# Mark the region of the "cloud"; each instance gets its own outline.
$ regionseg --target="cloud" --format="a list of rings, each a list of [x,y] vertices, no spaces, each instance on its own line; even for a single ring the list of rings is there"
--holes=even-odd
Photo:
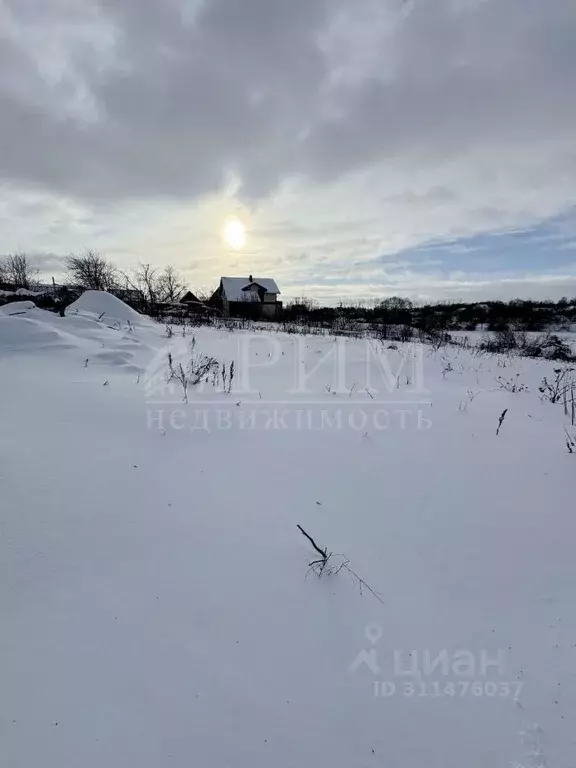
[[[57,2],[51,12],[38,0],[39,20],[31,13],[35,3],[6,2],[12,31],[4,55],[4,72],[22,72],[17,78],[5,77],[1,91],[2,140],[13,150],[2,157],[1,173],[10,180],[33,183],[94,202],[136,196],[197,196],[218,190],[229,175],[238,175],[253,194],[264,194],[275,186],[288,154],[294,155],[295,137],[305,123],[326,73],[325,63],[315,39],[326,22],[329,4],[323,0],[293,0],[289,3],[247,0],[241,4],[227,0],[209,0],[187,20],[184,3],[143,3],[138,0],[114,0],[96,10],[93,4],[79,2],[75,20],[66,22],[66,9]],[[88,43],[97,63],[58,29],[61,20]],[[47,31],[52,43],[41,59],[34,58],[39,31]],[[44,76],[46,69],[63,69],[67,81],[57,87]],[[83,120],[77,105],[84,100],[88,108]],[[85,30],[90,20],[92,31],[87,42]]]
[[[64,253],[85,246],[101,247],[122,261],[174,260],[195,280],[209,282],[230,263],[218,240],[219,219],[239,205],[251,227],[251,249],[246,258],[289,277],[295,253],[302,275],[346,273],[346,286],[363,289],[357,262],[370,261],[385,279],[385,257],[441,239],[454,241],[477,234],[533,226],[576,205],[576,102],[572,95],[576,56],[576,9],[572,0],[302,0],[166,0],[160,4],[137,0],[0,0],[3,43],[0,52],[0,220],[7,222],[5,247]],[[450,290],[429,278],[430,290]],[[323,283],[309,282],[310,292]]]
[[[572,35],[576,28],[576,12],[570,0],[543,5],[539,0],[492,0],[464,5],[443,0],[432,3],[414,0],[407,15],[400,0],[290,0],[209,0],[191,5],[183,2],[143,3],[139,0],[115,0],[100,4],[83,0],[74,5],[27,0],[5,0],[2,6],[9,39],[3,48],[2,107],[2,140],[12,151],[2,154],[3,175],[88,199],[113,200],[126,196],[201,195],[219,190],[229,174],[237,176],[249,197],[267,196],[286,177],[297,173],[313,180],[336,179],[367,164],[401,156],[405,163],[435,163],[465,151],[489,150],[500,164],[507,148],[548,144],[548,153],[574,158],[572,130],[576,117],[576,105],[571,95],[576,56]],[[407,184],[403,194],[415,194]]]
[[[41,253],[39,254],[30,254],[31,261],[35,267],[39,269],[42,274],[50,273],[52,272],[61,273],[65,268],[65,257],[58,254],[48,253]]]

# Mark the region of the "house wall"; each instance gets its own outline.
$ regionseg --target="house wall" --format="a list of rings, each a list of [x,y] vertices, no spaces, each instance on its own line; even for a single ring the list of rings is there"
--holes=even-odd
[[[262,316],[271,319],[277,316],[280,312],[282,308],[282,302],[276,302],[272,303],[264,303],[260,305],[261,309]]]
[[[242,300],[229,301],[225,294],[222,280],[219,287],[210,300],[211,305],[219,306],[225,316],[233,316],[257,319],[259,317],[272,318],[279,314],[282,309],[282,303],[277,300],[278,293],[267,292],[255,283],[251,284],[248,290],[242,292]]]

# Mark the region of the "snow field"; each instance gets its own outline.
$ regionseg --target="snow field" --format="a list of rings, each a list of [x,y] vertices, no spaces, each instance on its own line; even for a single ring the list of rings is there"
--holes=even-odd
[[[564,428],[573,431],[561,405],[541,401],[538,388],[557,366],[549,362],[489,356],[459,349],[367,348],[364,341],[194,330],[198,350],[237,367],[230,395],[209,384],[191,391],[188,404],[166,382],[168,352],[185,361],[190,336],[166,339],[164,327],[125,316],[122,306],[100,320],[98,296],[65,318],[28,307],[22,316],[0,311],[0,581],[1,633],[0,757],[9,768],[84,766],[245,766],[398,766],[402,768],[572,767],[576,750],[576,562],[574,558],[576,457],[566,450]],[[344,572],[320,579],[307,572],[315,554],[296,526],[301,525],[329,552],[346,555],[352,568],[383,598],[384,606]],[[517,394],[503,389],[499,377],[525,386]],[[385,383],[383,360],[400,380]],[[506,408],[507,414],[497,437],[498,418]]]

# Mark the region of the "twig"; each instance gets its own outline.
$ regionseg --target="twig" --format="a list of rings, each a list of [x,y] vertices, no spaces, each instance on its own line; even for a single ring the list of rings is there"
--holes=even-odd
[[[362,595],[362,587],[365,587],[382,605],[386,605],[379,593],[374,590],[354,571],[350,568],[347,562],[341,565],[341,567],[347,570],[358,582],[360,586],[360,591]]]
[[[503,423],[505,418],[508,411],[508,409],[505,409],[502,413],[499,419],[498,427],[496,431],[496,435],[498,436]]]
[[[358,583],[361,596],[364,588],[378,600],[383,606],[385,604],[380,594],[378,593],[350,567],[350,562],[348,558],[342,554],[334,556],[332,553],[328,554],[327,547],[323,550],[319,547],[311,536],[299,525],[297,525],[298,529],[309,541],[315,550],[322,558],[309,562],[309,571],[313,569],[319,578],[325,573],[328,575],[337,575],[343,569],[347,571],[353,580]],[[332,557],[339,557],[343,559],[338,565],[332,566],[328,566]]]
[[[324,551],[317,545],[312,537],[299,525],[296,525],[300,531],[310,542],[315,550],[320,554],[324,561],[326,561],[328,557],[327,552],[327,547]]]

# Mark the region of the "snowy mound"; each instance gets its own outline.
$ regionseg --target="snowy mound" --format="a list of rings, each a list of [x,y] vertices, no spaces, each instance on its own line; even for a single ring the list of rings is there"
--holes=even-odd
[[[36,307],[32,302],[24,301],[14,302],[0,307],[0,353],[5,352],[32,350],[41,350],[47,347],[57,347],[63,349],[73,346],[67,333],[55,325],[56,315]]]
[[[115,297],[97,292],[88,292],[98,298],[86,304],[98,309],[106,303],[108,307],[112,306],[115,317],[105,315],[100,319],[103,309],[97,315],[95,311],[70,312],[64,319],[59,314],[38,308],[30,301],[13,302],[0,307],[0,358],[22,352],[34,355],[46,352],[52,355],[57,351],[71,351],[81,362],[89,358],[91,366],[100,365],[132,373],[140,373],[145,369],[147,359],[150,354],[145,332],[149,331],[148,341],[153,340],[159,327],[147,318],[141,316]]]
[[[56,345],[60,348],[69,348],[70,346],[57,331],[46,324],[30,319],[14,317],[0,317],[0,354],[4,351],[24,351],[30,349],[38,350]]]
[[[30,301],[19,301],[17,302],[13,302],[0,306],[0,315],[5,315],[7,316],[16,314],[21,315],[27,314],[37,308],[34,303]]]
[[[147,318],[141,315],[117,297],[107,292],[90,290],[82,294],[79,299],[72,303],[66,310],[66,314],[69,316],[76,313],[80,313],[98,317],[110,321],[119,321],[136,325],[148,325],[151,321]]]

